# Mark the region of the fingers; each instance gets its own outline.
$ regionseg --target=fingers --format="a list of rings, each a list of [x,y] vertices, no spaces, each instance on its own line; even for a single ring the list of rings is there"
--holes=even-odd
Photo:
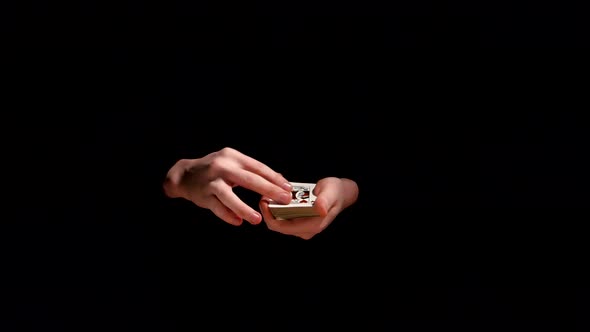
[[[291,200],[291,185],[284,182],[282,187],[278,186],[274,183],[269,181],[255,173],[243,169],[239,169],[228,173],[226,177],[228,181],[235,184],[258,193],[263,196],[266,196],[282,204],[288,204]]]
[[[265,195],[280,203],[287,204],[291,201],[291,194],[292,186],[281,174],[276,172],[263,163],[231,148],[225,148],[219,152],[223,158],[220,160],[231,160],[231,163],[219,162],[216,166],[221,176],[234,185],[240,186],[258,193],[263,196]]]
[[[217,217],[230,224],[235,226],[239,226],[243,223],[243,219],[239,216],[229,209],[218,200],[214,196],[211,202],[209,208]]]
[[[267,197],[263,197],[260,201],[259,204],[259,208],[263,218],[267,223],[270,220],[276,220],[270,211],[270,210],[268,206],[269,204],[268,199]]]
[[[283,234],[296,236],[306,240],[311,238],[325,229],[334,218],[331,216],[321,217],[299,218],[291,220],[277,220],[272,214],[268,206],[269,202],[262,198],[259,205],[264,221],[269,229]]]
[[[331,210],[335,208],[342,209],[342,204],[343,198],[347,194],[343,191],[342,182],[339,178],[330,177],[319,180],[314,189],[314,194],[317,196],[314,206],[321,216],[326,216]]]
[[[240,218],[246,220],[252,224],[259,224],[263,218],[260,214],[245,203],[233,192],[231,187],[221,180],[211,182],[211,187],[217,201],[226,209],[227,209]]]
[[[321,232],[326,228],[327,224],[322,223],[323,218],[317,217],[310,217],[308,218],[300,218],[289,220],[264,219],[268,227],[268,228],[274,231],[289,235],[293,235],[298,236],[302,234],[317,234]]]
[[[241,164],[245,170],[252,172],[256,174],[275,185],[282,188],[287,191],[291,191],[292,187],[288,181],[279,173],[275,172],[275,171],[265,164],[253,158],[234,150],[236,154],[236,158]]]
[[[314,189],[314,193],[317,197],[313,207],[318,211],[319,216],[306,218],[298,218],[291,220],[279,220],[275,218],[270,211],[268,204],[267,197],[263,197],[259,204],[263,219],[267,225],[269,229],[284,234],[296,236],[305,239],[309,239],[323,231],[327,228],[336,217],[348,204],[352,204],[358,194],[358,189],[355,182],[345,182],[341,179],[333,177],[330,177],[319,180]]]
[[[208,189],[206,195],[200,194],[189,195],[190,200],[197,205],[210,210],[221,219],[230,224],[235,225],[242,225],[242,220],[246,220],[252,224],[259,224],[262,220],[262,216],[239,198],[233,191],[231,186],[221,179],[217,179],[209,183]]]

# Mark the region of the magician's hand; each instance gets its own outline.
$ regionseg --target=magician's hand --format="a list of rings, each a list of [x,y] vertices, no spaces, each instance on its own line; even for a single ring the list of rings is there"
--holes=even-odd
[[[209,209],[219,218],[232,225],[241,225],[244,219],[253,224],[259,224],[262,220],[260,213],[241,200],[233,191],[234,187],[239,186],[254,191],[265,197],[269,197],[278,202],[286,204],[290,202],[292,186],[282,175],[276,172],[266,165],[232,148],[224,148],[218,151],[213,152],[201,158],[180,160],[173,165],[168,172],[163,185],[164,191],[169,198],[184,198],[203,208]]]
[[[316,183],[314,190],[316,197],[314,207],[320,216],[314,217],[305,217],[287,220],[280,220],[275,218],[272,214],[269,208],[269,197],[264,197],[260,200],[259,205],[263,218],[269,229],[283,234],[296,236],[307,240],[325,230],[342,211],[356,202],[359,191],[357,183],[351,179],[332,177],[328,177],[322,179]]]

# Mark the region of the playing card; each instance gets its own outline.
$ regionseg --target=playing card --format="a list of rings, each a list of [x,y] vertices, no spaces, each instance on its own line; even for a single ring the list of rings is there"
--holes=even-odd
[[[269,203],[269,207],[275,218],[280,219],[291,219],[301,217],[317,216],[317,213],[313,207],[316,197],[313,192],[315,185],[314,183],[308,183],[290,182],[293,187],[292,192],[292,199],[290,203],[285,205],[271,202]]]
[[[293,187],[292,194],[292,201],[289,205],[296,205],[305,204],[312,205],[315,201],[315,195],[313,195],[313,191],[315,184],[296,183],[292,183]]]

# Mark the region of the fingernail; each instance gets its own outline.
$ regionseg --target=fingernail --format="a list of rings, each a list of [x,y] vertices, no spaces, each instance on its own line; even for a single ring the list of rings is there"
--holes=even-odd
[[[292,191],[293,188],[291,184],[287,182],[285,183],[283,183],[282,188],[289,192]]]
[[[258,213],[254,212],[251,215],[253,225],[254,224],[258,224],[260,221],[261,216]]]

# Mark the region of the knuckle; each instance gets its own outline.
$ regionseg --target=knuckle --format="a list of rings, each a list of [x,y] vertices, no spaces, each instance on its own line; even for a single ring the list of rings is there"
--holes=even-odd
[[[220,175],[225,173],[225,168],[224,164],[223,159],[215,158],[210,162],[209,166],[209,170],[211,174],[216,175]]]
[[[234,155],[236,152],[236,150],[232,148],[228,147],[225,147],[220,150],[219,151],[219,155],[225,157]]]

